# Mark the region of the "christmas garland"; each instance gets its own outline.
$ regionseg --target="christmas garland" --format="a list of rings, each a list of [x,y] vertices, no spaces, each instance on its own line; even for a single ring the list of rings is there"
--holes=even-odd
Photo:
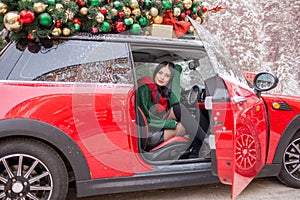
[[[5,27],[10,33],[10,39],[15,40],[23,38],[39,42],[41,38],[48,38],[60,36],[67,36],[75,34],[78,32],[89,32],[94,34],[101,33],[117,33],[130,32],[130,34],[149,34],[146,28],[153,24],[165,24],[172,25],[177,37],[180,37],[188,32],[193,32],[193,28],[187,20],[187,16],[189,16],[201,24],[205,19],[209,11],[217,11],[224,8],[218,6],[210,9],[207,3],[196,0],[123,0],[35,0],[0,0],[0,19],[1,29]]]

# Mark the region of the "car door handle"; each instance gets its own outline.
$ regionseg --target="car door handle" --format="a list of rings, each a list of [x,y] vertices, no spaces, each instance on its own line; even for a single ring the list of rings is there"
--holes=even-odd
[[[247,99],[246,97],[236,95],[232,97],[233,102],[236,103],[236,104],[245,102]]]

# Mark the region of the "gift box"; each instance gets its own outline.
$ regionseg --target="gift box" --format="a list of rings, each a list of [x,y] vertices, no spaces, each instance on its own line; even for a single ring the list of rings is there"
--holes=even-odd
[[[155,37],[174,38],[175,37],[173,31],[173,26],[171,25],[156,24],[152,24],[150,27],[150,31],[149,29],[151,35]]]

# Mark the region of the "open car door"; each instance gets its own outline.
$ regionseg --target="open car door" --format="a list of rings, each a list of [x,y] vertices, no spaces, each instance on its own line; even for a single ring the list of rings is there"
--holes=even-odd
[[[217,174],[222,183],[232,185],[232,200],[243,191],[264,166],[266,158],[267,140],[267,120],[265,106],[262,100],[256,96],[253,92],[246,88],[244,88],[218,76],[208,79],[206,83],[209,96],[207,100],[211,106],[211,129],[214,134],[215,139],[216,155],[215,159],[217,167]]]
[[[250,88],[247,84],[240,70],[234,67],[230,60],[226,50],[219,41],[192,19],[190,19],[191,22],[204,45],[210,59],[212,65],[217,75],[206,80],[206,103],[211,114],[211,130],[215,138],[217,175],[222,183],[232,185],[232,200],[241,193],[262,168],[265,164],[267,143],[267,122],[266,109],[262,99],[259,98]]]

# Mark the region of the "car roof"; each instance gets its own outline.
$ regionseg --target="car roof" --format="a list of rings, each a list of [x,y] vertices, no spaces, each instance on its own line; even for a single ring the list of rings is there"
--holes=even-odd
[[[197,39],[185,39],[169,38],[157,37],[140,35],[136,35],[114,34],[99,34],[95,35],[90,33],[79,33],[77,34],[72,36],[64,37],[53,37],[53,39],[68,40],[78,40],[101,41],[126,42],[131,43],[152,44],[162,44],[176,46],[185,46],[204,47],[202,42],[196,38]]]

